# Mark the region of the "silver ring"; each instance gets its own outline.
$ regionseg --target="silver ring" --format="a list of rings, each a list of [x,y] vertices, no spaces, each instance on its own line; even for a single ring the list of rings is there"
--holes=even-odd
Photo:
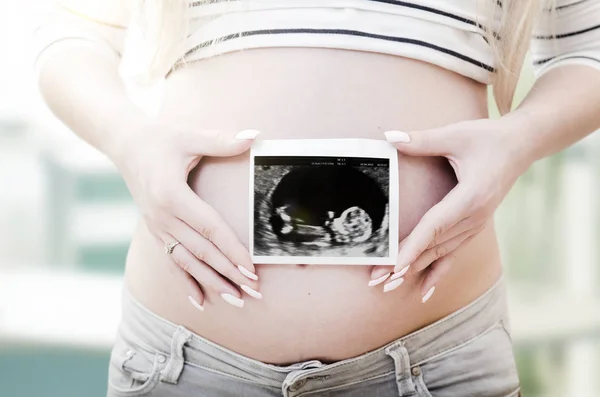
[[[171,254],[172,254],[174,249],[180,242],[178,241],[174,241],[176,242],[169,243],[165,245],[165,253],[170,255]]]

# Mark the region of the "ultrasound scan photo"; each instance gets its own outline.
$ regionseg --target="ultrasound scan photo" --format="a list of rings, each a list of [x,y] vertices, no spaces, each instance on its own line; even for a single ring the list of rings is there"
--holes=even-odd
[[[336,157],[282,156],[255,156],[254,161],[254,222],[253,226],[254,254],[259,256],[350,257],[361,258],[389,256],[389,182],[390,159],[384,158]]]

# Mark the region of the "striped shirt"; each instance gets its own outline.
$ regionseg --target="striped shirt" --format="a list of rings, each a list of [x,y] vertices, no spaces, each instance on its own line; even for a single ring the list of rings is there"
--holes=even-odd
[[[557,66],[568,64],[587,64],[593,67],[600,68],[600,0],[557,0],[556,8],[554,12],[543,11],[538,20],[533,32],[533,37],[531,43],[531,56],[535,73],[538,77],[543,73]]]
[[[407,1],[393,0],[207,0],[190,2],[190,32],[182,47],[187,62],[248,48],[281,47],[322,47],[375,52],[412,58],[434,64],[486,84],[490,83],[496,67],[490,46],[485,39],[484,29],[499,29],[479,14],[478,0],[412,0]],[[538,76],[553,67],[567,63],[584,63],[600,68],[600,0],[556,0],[556,10],[541,9],[538,16],[531,43],[531,55],[535,72]]]
[[[480,0],[210,0],[180,0],[189,2],[188,17],[189,33],[167,62],[170,67],[183,61],[188,62],[245,49],[272,47],[313,47],[343,49],[382,53],[415,59],[433,64],[489,85],[496,67],[491,47],[485,37],[485,29],[498,30],[497,21],[486,21],[481,14]],[[586,64],[600,69],[600,0],[555,0],[555,9],[540,8],[531,40],[531,56],[536,77],[555,67],[567,64]],[[143,89],[129,77],[145,74],[143,70],[138,70],[148,56],[140,31],[134,24],[130,24],[121,61],[121,74],[130,89],[130,95],[143,99],[152,91],[160,91],[155,83]],[[40,48],[46,49],[65,38],[78,38],[77,32],[62,33],[54,31]],[[95,39],[81,33],[79,38],[90,42]]]

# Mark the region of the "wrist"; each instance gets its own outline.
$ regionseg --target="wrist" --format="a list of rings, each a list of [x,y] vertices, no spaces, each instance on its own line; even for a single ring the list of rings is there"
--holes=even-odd
[[[531,113],[523,110],[515,110],[500,119],[504,124],[503,129],[506,133],[506,144],[508,148],[510,157],[522,170],[523,172],[543,156],[540,155],[542,149],[538,137],[538,133],[540,127],[535,118]]]

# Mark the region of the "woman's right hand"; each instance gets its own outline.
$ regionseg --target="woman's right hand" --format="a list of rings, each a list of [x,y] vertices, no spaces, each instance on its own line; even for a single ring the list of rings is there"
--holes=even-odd
[[[188,280],[188,294],[191,303],[200,310],[204,310],[204,289],[210,289],[216,292],[228,303],[234,306],[243,307],[244,301],[238,286],[249,295],[258,299],[262,297],[258,290],[258,279],[248,251],[233,231],[216,211],[197,196],[187,183],[188,175],[204,156],[236,156],[248,150],[257,134],[257,130],[245,130],[237,133],[228,131],[179,128],[155,122],[138,124],[126,132],[128,138],[121,141],[116,162],[141,213],[148,229],[158,239],[157,243],[165,245],[179,241],[169,256]]]

